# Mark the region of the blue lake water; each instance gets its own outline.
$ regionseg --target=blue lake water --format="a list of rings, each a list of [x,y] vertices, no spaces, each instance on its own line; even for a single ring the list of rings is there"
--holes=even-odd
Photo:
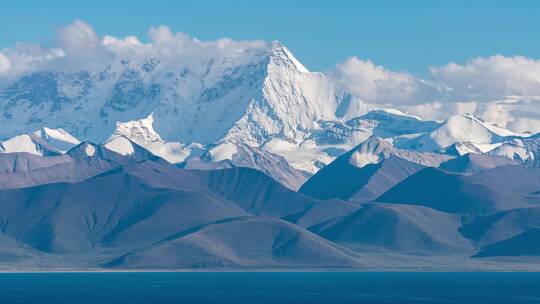
[[[0,274],[0,303],[180,303],[360,303],[540,303],[540,273],[382,273],[321,272],[313,273],[270,272],[268,273],[8,273]]]

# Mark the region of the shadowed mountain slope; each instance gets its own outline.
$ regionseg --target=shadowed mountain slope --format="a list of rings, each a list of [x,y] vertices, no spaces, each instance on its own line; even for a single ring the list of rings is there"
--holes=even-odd
[[[443,213],[426,207],[385,204],[368,204],[349,215],[328,224],[316,233],[330,240],[357,250],[377,248],[402,252],[442,254],[472,252],[472,248],[467,240],[457,232],[461,222],[458,216]]]
[[[177,233],[155,244],[147,249],[134,251],[111,261],[104,265],[110,268],[156,268],[171,267],[175,268],[252,267],[352,267],[362,265],[362,260],[354,253],[297,226],[277,219],[254,217],[242,217],[219,221]]]
[[[517,235],[527,230],[540,225],[540,207],[533,207],[531,208],[519,208],[501,212],[488,216],[479,217],[460,228],[460,232],[466,237],[472,240],[480,246],[485,246],[493,243],[498,242]]]
[[[251,214],[278,217],[282,217],[302,210],[319,201],[315,199],[296,192],[282,185],[262,172],[254,169],[233,167],[229,169],[211,170],[193,170],[192,173],[200,178],[201,183],[216,193],[229,200],[234,202],[245,211]]]
[[[533,197],[528,194],[540,184],[540,171],[536,169],[529,169],[518,166],[502,166],[469,176],[451,173],[435,168],[426,168],[404,180],[377,199],[378,202],[399,203],[425,206],[445,212],[456,213],[469,213],[481,215],[486,215],[499,211],[532,206],[540,203],[537,197]]]
[[[540,227],[535,227],[520,234],[502,241],[483,247],[479,253],[475,255],[476,257],[505,256],[540,256]]]
[[[510,158],[498,156],[494,156],[483,154],[468,153],[462,156],[448,161],[441,164],[439,168],[450,172],[468,174],[472,174],[491,169],[496,167],[503,166],[518,165],[518,163]]]
[[[237,206],[225,200],[200,186],[198,180],[186,172],[182,172],[171,166],[147,161],[131,165],[122,166],[82,182],[68,184],[64,183],[51,184],[22,189],[4,190],[0,191],[0,213],[2,217],[2,230],[4,234],[42,251],[56,253],[93,251],[102,248],[118,248],[125,249],[134,248],[154,242],[173,232],[222,218],[245,215]]]
[[[351,156],[349,152],[322,169],[312,177],[300,188],[299,192],[320,199],[332,199],[336,198],[346,200],[352,200],[360,202],[367,202],[376,198],[390,188],[411,175],[425,167],[423,166],[394,156],[375,164],[368,164],[360,168],[351,164],[349,160]]]
[[[25,153],[0,154],[0,170],[5,171],[0,176],[0,189],[22,188],[39,185],[63,182],[74,182],[81,181],[112,169],[116,168],[121,165],[139,162],[146,160],[153,160],[157,162],[166,163],[165,161],[155,156],[144,149],[137,146],[132,154],[128,155],[121,155],[107,149],[103,146],[85,142],[78,145],[63,155],[59,156],[42,157]]]

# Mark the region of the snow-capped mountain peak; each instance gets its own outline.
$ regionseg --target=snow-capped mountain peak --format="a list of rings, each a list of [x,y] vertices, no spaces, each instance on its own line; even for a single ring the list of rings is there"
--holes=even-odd
[[[142,119],[125,122],[116,122],[116,128],[112,136],[117,136],[121,135],[131,139],[136,142],[164,142],[161,138],[159,134],[154,130],[153,126],[154,120],[152,112],[148,117]]]
[[[538,138],[531,137],[533,138],[520,139],[518,138],[513,138],[502,143],[495,148],[487,152],[488,154],[498,156],[504,156],[513,159],[530,166],[534,166],[535,163],[539,163],[537,158],[540,156],[540,146]]]
[[[505,137],[515,135],[512,132],[507,130],[485,122],[476,116],[469,114],[464,115],[456,114],[447,119],[434,130],[417,136],[406,136],[395,140],[396,146],[403,149],[408,149],[420,151],[428,151],[432,152],[439,151],[457,143],[472,143],[480,150],[485,152],[496,147],[490,145],[502,142]]]
[[[457,142],[452,145],[445,148],[440,151],[441,153],[451,155],[458,156],[462,156],[471,153],[477,154],[481,154],[482,152],[474,143],[468,142]]]
[[[60,128],[54,129],[46,127],[43,127],[33,133],[51,145],[63,152],[65,152],[77,145],[80,144],[80,140],[75,137],[64,130]]]
[[[487,122],[472,113],[468,113],[463,115],[463,116],[472,120],[482,125],[491,132],[499,136],[522,136],[525,134],[519,134],[506,129],[497,125],[496,124]]]
[[[481,121],[474,116],[470,115],[453,115],[446,120],[441,127],[431,133],[430,137],[441,147],[446,147],[456,142],[469,142],[485,144],[492,142],[495,137],[500,136],[493,132]]]
[[[189,143],[211,144],[224,140],[259,146],[274,138],[300,144],[314,132],[321,129],[321,124],[326,121],[336,121],[343,117],[355,117],[363,102],[349,94],[323,73],[311,72],[280,42],[274,42],[263,47],[247,48],[237,52],[222,53],[218,49],[193,57],[179,57],[173,64],[158,55],[141,58],[124,58],[119,54],[101,70],[83,71],[66,69],[50,71],[36,71],[13,81],[0,89],[0,99],[7,102],[0,102],[0,124],[10,127],[0,130],[0,136],[8,137],[46,126],[50,128],[60,127],[80,139],[95,142],[106,142],[112,133],[123,135],[140,144],[144,142],[170,142],[179,144],[164,150],[180,150],[182,145]],[[183,157],[178,156],[168,159],[174,162],[182,161]]]
[[[232,160],[233,156],[238,152],[238,149],[236,145],[232,143],[228,142],[224,142],[208,150],[209,154],[214,162],[218,162],[226,160]]]
[[[124,156],[128,155],[132,155],[135,151],[135,149],[132,143],[127,137],[123,136],[115,136],[109,140],[104,144],[105,148],[112,151]]]
[[[349,164],[358,168],[361,168],[367,165],[380,163],[381,161],[389,158],[395,156],[409,161],[427,166],[437,166],[441,163],[453,157],[450,156],[436,153],[422,152],[403,150],[395,148],[391,141],[392,140],[372,136],[348,152],[350,155]]]
[[[171,163],[178,163],[184,161],[190,154],[193,146],[189,145],[185,145],[178,142],[167,142],[163,140],[159,134],[155,131],[153,125],[154,123],[153,112],[147,117],[142,119],[125,122],[117,122],[115,131],[106,141],[105,146],[110,149],[123,155],[127,155],[134,152],[132,142],[143,147],[154,154],[161,157]]]
[[[277,41],[272,41],[270,60],[269,64],[290,69],[293,69],[301,73],[309,73],[310,71],[301,63],[295,57],[281,42]]]
[[[0,153],[13,153],[24,152],[32,154],[41,156],[58,155],[62,153],[62,152],[39,137],[32,133],[30,134],[24,134],[12,137],[6,140],[0,142]]]

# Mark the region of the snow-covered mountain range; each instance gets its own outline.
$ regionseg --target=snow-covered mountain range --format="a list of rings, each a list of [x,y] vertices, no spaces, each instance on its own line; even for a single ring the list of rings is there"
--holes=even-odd
[[[158,57],[117,57],[99,70],[57,71],[53,70],[37,71],[14,80],[0,88],[1,129],[0,135],[3,139],[0,148],[3,152],[28,152],[41,155],[62,153],[82,141],[103,143],[109,148],[122,154],[131,153],[130,140],[172,163],[180,163],[207,153],[206,162],[219,162],[233,159],[240,145],[245,145],[283,157],[295,169],[313,174],[336,158],[373,136],[385,139],[394,149],[455,155],[462,155],[469,152],[502,155],[535,165],[536,147],[530,144],[530,134],[517,134],[471,115],[455,115],[442,122],[426,121],[393,109],[371,109],[362,101],[323,73],[308,71],[282,43],[274,42],[257,48],[248,48],[224,55],[202,55],[197,60],[178,62],[173,66]],[[355,159],[361,164],[381,161],[379,157],[368,153]]]
[[[122,154],[131,153],[129,139],[172,163],[180,163],[207,153],[206,162],[232,160],[239,150],[239,145],[246,145],[283,157],[294,169],[314,173],[337,157],[353,148],[372,136],[383,138],[395,149],[456,155],[472,152],[507,156],[531,164],[535,163],[535,147],[528,144],[530,134],[518,134],[481,120],[473,115],[455,115],[442,122],[426,121],[393,109],[371,109],[361,99],[356,97],[323,73],[308,71],[282,43],[272,42],[256,48],[247,48],[224,54],[216,53],[202,55],[195,60],[177,62],[174,66],[158,57],[116,57],[101,69],[68,71],[53,69],[33,72],[18,78],[0,88],[1,152],[28,152],[41,155],[64,152],[81,141],[105,143],[107,147]],[[367,154],[357,159],[362,163],[376,162],[381,159]]]

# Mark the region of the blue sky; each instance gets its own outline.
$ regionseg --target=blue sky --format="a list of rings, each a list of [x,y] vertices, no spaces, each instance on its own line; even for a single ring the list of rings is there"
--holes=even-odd
[[[265,1],[224,0],[206,1],[169,1],[159,0],[145,1],[95,0],[86,1],[5,1],[0,12],[0,48],[11,46],[17,41],[38,42],[47,45],[53,44],[56,29],[78,18],[89,22],[100,35],[109,34],[116,36],[136,35],[145,41],[149,27],[164,24],[169,26],[175,31],[181,31],[203,40],[222,38],[279,40],[285,43],[308,68],[315,70],[327,70],[350,55],[369,60],[393,70],[404,70],[421,75],[427,73],[427,67],[443,65],[451,61],[461,63],[470,58],[500,54],[507,56],[522,55],[535,58],[540,58],[540,48],[538,32],[540,25],[540,2],[536,1],[316,1],[285,1],[281,0]]]

